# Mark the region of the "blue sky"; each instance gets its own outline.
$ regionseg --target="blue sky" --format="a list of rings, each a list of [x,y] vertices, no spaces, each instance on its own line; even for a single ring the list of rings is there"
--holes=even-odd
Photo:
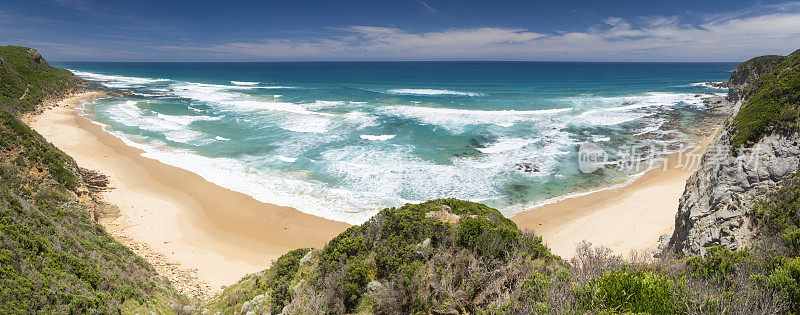
[[[319,60],[560,60],[583,61],[738,61],[761,54],[786,54],[800,47],[800,2],[772,1],[675,1],[489,1],[455,0],[339,1],[166,1],[36,0],[0,0],[0,43],[37,47],[49,60],[68,61],[266,61]]]

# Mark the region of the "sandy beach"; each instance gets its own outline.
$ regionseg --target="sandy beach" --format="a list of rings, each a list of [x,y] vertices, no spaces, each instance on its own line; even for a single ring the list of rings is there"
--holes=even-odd
[[[80,116],[76,107],[83,101],[103,95],[96,92],[87,92],[74,95],[28,119],[29,124],[49,141],[74,158],[79,166],[109,175],[111,189],[101,193],[103,200],[120,208],[118,217],[100,220],[107,231],[149,261],[171,280],[188,291],[200,290],[199,295],[207,296],[236,281],[242,276],[268,268],[273,260],[290,250],[306,247],[322,247],[330,239],[348,227],[345,223],[327,220],[300,212],[292,208],[262,203],[249,196],[220,187],[193,173],[140,156],[144,151],[126,145],[118,138],[106,132],[99,126]]]
[[[672,233],[680,198],[684,190],[687,180],[697,167],[696,162],[691,164],[689,156],[703,154],[716,133],[717,128],[699,142],[682,153],[669,154],[666,158],[667,167],[649,170],[630,184],[622,187],[602,190],[577,197],[569,198],[520,213],[511,218],[521,229],[528,229],[543,237],[544,242],[551,248],[552,252],[566,259],[573,258],[577,244],[584,240],[596,245],[611,248],[616,254],[627,256],[633,251],[649,253],[658,246],[659,236]],[[693,166],[683,168],[684,164]]]

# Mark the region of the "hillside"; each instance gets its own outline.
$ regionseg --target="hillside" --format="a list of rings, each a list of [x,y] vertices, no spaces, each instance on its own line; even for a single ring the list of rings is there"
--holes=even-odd
[[[32,111],[44,100],[50,98],[59,98],[74,89],[78,80],[67,70],[49,66],[39,52],[32,48],[13,46],[0,46],[0,110],[7,111],[16,114]]]
[[[75,88],[78,82],[67,70],[50,67],[37,51],[29,48],[6,46],[0,48],[0,147],[0,313],[7,314],[50,313],[129,313],[149,311],[170,312],[176,307],[189,302],[173,289],[143,260],[103,231],[93,218],[91,209],[95,207],[92,194],[80,170],[72,159],[47,142],[38,134],[20,121],[17,115],[34,110],[44,99],[61,97]]]
[[[520,314],[543,313],[626,312],[662,313],[783,313],[797,310],[797,267],[800,259],[776,255],[764,261],[762,252],[753,253],[714,248],[705,256],[684,260],[651,260],[646,254],[627,260],[611,254],[609,250],[584,243],[577,247],[575,259],[566,262],[551,254],[538,236],[520,230],[497,211],[480,204],[452,199],[443,199],[386,209],[362,225],[353,227],[338,236],[321,249],[299,249],[288,253],[276,261],[270,269],[246,277],[203,306],[205,311],[227,314],[312,314],[323,313],[438,314],[507,313]]]

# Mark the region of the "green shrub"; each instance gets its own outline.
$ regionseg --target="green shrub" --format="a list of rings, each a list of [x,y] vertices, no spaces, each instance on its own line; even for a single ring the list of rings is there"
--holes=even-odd
[[[575,290],[575,296],[580,308],[588,311],[603,310],[615,312],[670,314],[678,312],[679,307],[673,294],[681,288],[666,276],[659,275],[648,272],[626,271],[612,271],[593,279],[585,286],[578,286]]]
[[[769,236],[776,235],[780,235],[789,250],[795,255],[800,254],[800,176],[796,173],[780,182],[781,187],[768,193],[763,199],[756,204],[753,211],[753,216],[757,225],[759,233]]]
[[[265,284],[267,291],[271,292],[272,302],[272,309],[276,312],[280,312],[284,305],[291,301],[289,287],[291,282],[298,270],[300,260],[312,249],[308,248],[294,250],[280,257],[269,270],[271,274]]]
[[[551,284],[551,280],[548,276],[537,271],[534,271],[532,275],[526,280],[522,283],[521,290],[520,299],[524,301],[531,302],[543,302],[545,299],[548,290]]]
[[[737,266],[750,256],[747,251],[732,251],[718,246],[714,246],[709,248],[704,256],[699,256],[693,257],[686,261],[686,271],[691,277],[702,278],[715,278],[719,280],[723,280],[731,277],[735,271]]]
[[[778,291],[784,295],[789,304],[790,311],[795,314],[800,313],[800,256],[793,258],[783,258],[780,264],[773,271],[769,276],[754,276],[755,281],[768,286]]]
[[[340,279],[339,284],[346,309],[350,311],[357,305],[369,280],[369,272],[372,268],[367,264],[361,261],[355,261],[347,266],[344,276]]]
[[[502,259],[506,257],[506,250],[513,248],[517,241],[518,233],[519,232],[497,224],[484,217],[473,217],[465,216],[460,219],[458,225],[458,236],[457,243],[462,247],[475,250],[478,255],[484,255],[495,258]]]
[[[42,59],[38,61],[30,57],[34,55],[31,48],[14,46],[0,46],[0,57],[3,61],[0,65],[0,108],[16,113],[23,113],[32,110],[46,97],[63,93],[75,87],[77,79],[67,70],[51,67]]]

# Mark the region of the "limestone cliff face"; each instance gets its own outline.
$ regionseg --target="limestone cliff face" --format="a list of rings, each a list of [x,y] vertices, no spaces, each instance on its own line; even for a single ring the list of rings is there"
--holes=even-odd
[[[780,181],[797,170],[800,159],[799,133],[795,130],[773,130],[768,132],[747,150],[740,152],[730,146],[734,130],[733,121],[742,106],[746,106],[753,91],[745,88],[763,75],[772,71],[785,57],[767,56],[753,59],[739,66],[732,74],[729,83],[729,100],[737,100],[726,121],[702,158],[697,170],[688,180],[683,194],[680,200],[673,235],[662,235],[661,244],[655,255],[667,256],[674,254],[685,256],[704,254],[707,248],[717,245],[730,249],[736,249],[750,244],[754,235],[753,226],[749,214],[755,204],[764,194],[778,186]]]

